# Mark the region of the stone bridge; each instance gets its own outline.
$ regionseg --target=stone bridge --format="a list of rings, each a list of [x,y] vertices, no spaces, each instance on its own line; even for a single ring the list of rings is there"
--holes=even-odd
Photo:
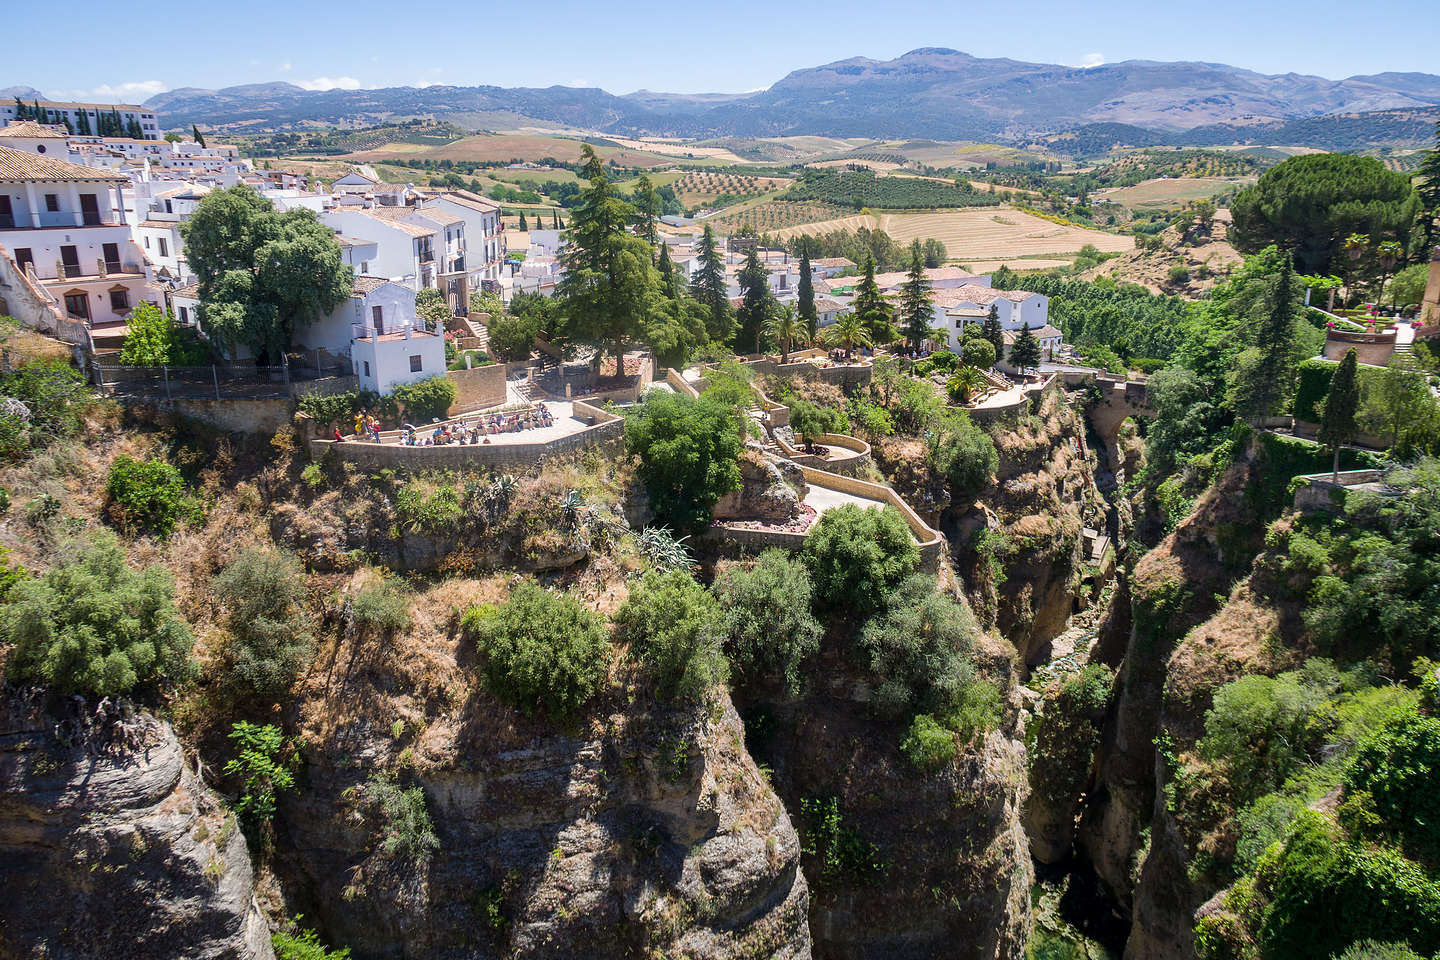
[[[1124,420],[1131,417],[1148,417],[1153,415],[1153,410],[1149,402],[1147,382],[1118,380],[1096,375],[1092,381],[1100,390],[1101,398],[1087,407],[1086,414],[1093,428],[1106,444],[1108,450],[1114,452],[1120,427]]]

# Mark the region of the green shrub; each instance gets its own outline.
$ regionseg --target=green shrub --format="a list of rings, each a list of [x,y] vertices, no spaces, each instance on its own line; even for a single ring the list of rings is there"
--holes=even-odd
[[[416,864],[427,861],[440,844],[429,814],[423,789],[419,785],[403,788],[393,780],[381,774],[373,774],[364,785],[364,795],[380,821],[380,852],[388,857],[397,858]]]
[[[721,496],[740,487],[739,457],[742,447],[735,409],[709,394],[698,399],[652,390],[626,416],[625,429],[627,450],[640,458],[639,475],[658,519],[679,530],[700,530],[710,523],[712,508]]]
[[[242,785],[240,795],[235,804],[236,812],[247,825],[253,827],[263,824],[274,816],[277,794],[294,788],[294,778],[289,764],[281,755],[287,745],[279,727],[271,724],[259,725],[240,720],[233,725],[228,737],[232,742],[235,755],[224,767],[225,774],[239,779]]]
[[[1358,748],[1346,773],[1344,788],[1348,797],[1362,792],[1368,794],[1368,807],[1381,820],[1383,833],[1401,842],[1405,848],[1432,864],[1440,865],[1440,819],[1436,810],[1436,799],[1440,792],[1440,718],[1412,712],[1391,720]]]
[[[1273,863],[1261,863],[1259,878],[1273,894],[1259,933],[1266,960],[1301,960],[1334,955],[1359,940],[1406,941],[1429,953],[1440,948],[1440,884],[1413,863],[1385,848],[1374,849],[1352,843],[1318,814],[1307,810],[1300,815],[1293,832]]]
[[[124,365],[143,366],[175,365],[196,366],[209,363],[209,346],[198,336],[193,328],[181,327],[171,314],[152,304],[140,303],[127,318],[127,334],[122,344],[119,362]]]
[[[60,563],[37,578],[20,580],[10,587],[9,602],[0,607],[0,639],[13,647],[7,671],[12,682],[42,683],[56,693],[110,696],[130,693],[163,680],[180,681],[192,676],[194,668],[189,656],[194,638],[174,607],[172,579],[159,564],[139,571],[131,568],[114,536],[106,534],[87,544],[69,547]]]
[[[230,638],[224,651],[225,680],[232,688],[262,696],[274,697],[289,686],[313,655],[312,623],[302,606],[306,587],[302,567],[294,555],[274,549],[249,548],[229,563],[212,584],[212,592],[225,610],[224,619]]]
[[[271,942],[277,960],[349,960],[351,951],[347,948],[328,950],[321,944],[315,931],[310,929],[302,929],[298,925],[303,916],[297,915],[287,929],[276,931],[271,934]]]
[[[453,485],[447,484],[433,487],[421,481],[412,481],[403,486],[397,495],[395,508],[397,519],[413,532],[431,535],[446,533],[455,530],[467,516],[460,501],[460,494]]]
[[[351,598],[351,613],[357,626],[363,631],[369,631],[384,635],[406,630],[410,624],[409,599],[402,585],[393,579],[386,576],[375,584],[357,591]]]
[[[843,411],[832,407],[821,407],[803,400],[797,400],[789,404],[790,412],[790,425],[797,438],[811,441],[826,433],[845,434],[850,430],[850,423]]]
[[[413,422],[422,422],[445,418],[450,408],[455,402],[458,395],[457,388],[447,377],[442,375],[425,379],[414,383],[397,386],[391,393],[403,408],[405,418]]]
[[[877,710],[888,716],[906,716],[921,712],[936,715],[958,706],[973,674],[969,657],[979,628],[968,608],[936,590],[935,578],[917,573],[895,588],[886,608],[863,626],[855,646],[858,659],[878,678],[871,701]]]
[[[900,746],[903,753],[916,767],[926,770],[933,770],[945,765],[954,759],[958,752],[955,741],[955,733],[927,714],[917,714]]]
[[[833,796],[801,797],[799,825],[802,854],[812,858],[813,868],[808,863],[805,871],[811,882],[821,886],[843,882],[854,883],[875,883],[884,877],[886,869],[878,847],[845,823],[839,800]]]
[[[802,560],[811,574],[817,606],[834,611],[847,611],[860,616],[867,616],[884,607],[891,592],[919,566],[919,551],[909,528],[901,514],[892,507],[864,509],[848,504],[825,512],[812,529],[803,549]]]
[[[670,570],[665,572],[649,571],[632,587],[628,597],[614,614],[619,637],[630,645],[631,652],[655,677],[660,695],[667,698],[697,699],[728,678],[728,663],[721,649],[720,610],[713,596],[684,571]]]
[[[1212,707],[1205,714],[1205,734],[1198,744],[1199,752],[1210,761],[1226,763],[1237,795],[1243,802],[1277,789],[1300,762],[1305,762],[1321,745],[1334,717],[1326,702],[1334,687],[1300,672],[1290,672],[1275,677],[1247,676],[1222,686],[1214,695]]]
[[[476,641],[488,687],[500,699],[529,713],[541,707],[554,717],[563,718],[577,711],[598,691],[605,678],[610,651],[602,618],[570,597],[550,593],[528,579],[515,587],[507,601],[499,606],[472,607],[462,619],[462,627]]]
[[[1403,942],[1378,942],[1374,940],[1365,940],[1353,944],[1336,956],[1332,960],[1427,960]]]
[[[945,477],[956,497],[962,500],[971,499],[990,483],[998,466],[998,453],[991,438],[962,411],[951,411],[944,419],[942,425],[928,434],[926,448],[926,461],[936,472]]]
[[[717,577],[713,588],[722,608],[723,632],[733,660],[743,673],[753,676],[772,675],[780,678],[791,693],[797,693],[801,687],[801,664],[818,651],[823,630],[812,614],[813,586],[807,569],[786,551],[774,548],[763,551],[752,569],[730,566]]]
[[[1190,272],[1188,266],[1184,263],[1175,263],[1169,269],[1167,275],[1171,284],[1182,284],[1188,282],[1190,278]]]
[[[962,352],[964,365],[984,370],[992,367],[996,361],[996,353],[995,346],[987,340],[981,339],[970,339],[965,342]]]
[[[12,398],[24,404],[25,415],[0,404],[0,458],[14,460],[28,452],[74,434],[78,428],[80,411],[93,397],[83,375],[66,362],[58,360],[35,360],[21,364],[8,372],[0,372],[0,398]]]
[[[489,322],[489,346],[498,358],[504,361],[522,361],[528,359],[534,349],[536,338],[539,331],[539,323],[537,318],[532,316],[492,316]]]
[[[111,501],[111,510],[121,527],[128,532],[143,529],[161,536],[168,535],[179,521],[199,519],[199,506],[186,492],[184,481],[178,469],[160,460],[136,460],[123,454],[114,460],[109,471],[106,488]]]

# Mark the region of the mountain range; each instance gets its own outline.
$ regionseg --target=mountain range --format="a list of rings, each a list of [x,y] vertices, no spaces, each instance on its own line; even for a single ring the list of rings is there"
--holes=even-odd
[[[745,94],[671,94],[642,90],[618,96],[596,88],[523,88],[442,86],[312,91],[284,82],[250,84],[219,89],[177,88],[146,100],[167,126],[183,128],[193,123],[244,131],[276,130],[319,124],[380,122],[422,115],[472,126],[496,126],[496,118],[623,135],[661,135],[690,137],[812,135],[845,137],[1020,141],[1101,124],[1121,124],[1156,133],[1273,127],[1314,118],[1394,112],[1440,107],[1440,76],[1418,73],[1386,73],[1335,80],[1300,74],[1268,75],[1223,64],[1132,60],[1085,68],[978,57],[950,49],[924,47],[887,61],[858,57],[792,72],[766,90]]]

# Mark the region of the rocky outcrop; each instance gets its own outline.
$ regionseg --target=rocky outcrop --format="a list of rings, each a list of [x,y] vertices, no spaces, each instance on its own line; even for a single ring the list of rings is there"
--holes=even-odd
[[[776,524],[784,524],[798,517],[807,486],[803,478],[793,464],[788,464],[789,480],[778,464],[750,449],[740,459],[741,488],[722,496],[711,513],[716,520],[734,519],[759,521]]]
[[[807,838],[806,875],[811,884],[811,925],[816,957],[837,960],[919,960],[923,958],[1021,958],[1031,930],[1029,891],[1034,874],[1020,815],[1026,791],[1024,747],[1011,725],[992,731],[939,771],[919,770],[898,751],[904,727],[877,719],[867,704],[868,686],[848,671],[842,658],[827,654],[812,675],[831,678],[801,700],[751,699],[744,708],[758,758],[773,768],[776,786]],[[1014,650],[997,642],[991,668],[1007,669]]]
[[[0,905],[0,958],[115,958],[119,960],[268,960],[273,957],[267,928],[254,899],[250,858],[233,816],[187,765],[171,727],[146,715],[92,722],[90,711],[73,704],[74,717],[62,721],[31,704],[12,703],[0,709]]]
[[[552,723],[516,718],[479,695],[455,715],[433,717],[399,779],[420,788],[440,844],[428,858],[391,857],[380,848],[374,816],[355,800],[392,755],[385,725],[362,718],[308,742],[308,787],[283,805],[280,818],[285,839],[281,868],[294,903],[358,958],[627,957],[642,954],[718,959],[760,956],[799,960],[810,957],[807,884],[799,868],[799,841],[785,810],[745,751],[740,720],[723,692],[710,710],[647,712],[637,708],[599,714],[581,730],[557,731]]]

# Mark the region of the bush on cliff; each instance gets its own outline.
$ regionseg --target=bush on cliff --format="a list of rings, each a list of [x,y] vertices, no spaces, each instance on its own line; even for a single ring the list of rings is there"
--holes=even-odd
[[[708,591],[683,570],[649,571],[633,588],[614,616],[619,638],[629,644],[631,652],[655,678],[659,694],[665,698],[698,699],[712,686],[725,683],[730,668],[721,647],[721,621],[719,605]]]
[[[782,549],[773,548],[763,551],[752,569],[730,566],[717,575],[714,588],[723,610],[725,638],[733,661],[748,678],[769,675],[780,678],[792,693],[798,692],[801,685],[800,665],[818,650],[822,629],[811,613],[813,586],[809,573],[803,565]]]
[[[475,640],[489,689],[496,697],[530,714],[540,707],[554,718],[564,718],[576,712],[598,691],[606,676],[609,647],[602,618],[571,597],[550,592],[528,579],[518,584],[504,604],[473,607],[462,618],[462,629]]]
[[[181,681],[193,675],[191,631],[175,609],[172,577],[161,565],[133,570],[113,535],[104,533],[93,542],[63,552],[64,560],[38,578],[18,581],[10,589],[9,602],[0,607],[0,643],[13,647],[8,670],[10,681],[42,684],[55,693],[106,696],[129,694],[164,681]]]
[[[832,612],[846,611],[861,616],[867,616],[884,608],[896,587],[918,567],[919,551],[909,528],[901,514],[892,507],[864,509],[848,504],[825,512],[815,525],[805,543],[802,558],[813,580],[817,605]]]

